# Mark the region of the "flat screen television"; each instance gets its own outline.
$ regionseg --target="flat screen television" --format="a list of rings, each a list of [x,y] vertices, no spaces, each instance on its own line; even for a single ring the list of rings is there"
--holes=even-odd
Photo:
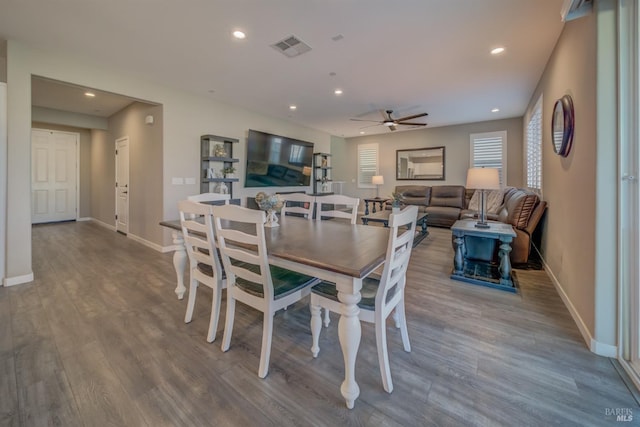
[[[247,142],[247,158],[245,182],[245,187],[276,187],[309,186],[312,168],[313,154],[313,143],[298,140],[253,130],[249,130]]]

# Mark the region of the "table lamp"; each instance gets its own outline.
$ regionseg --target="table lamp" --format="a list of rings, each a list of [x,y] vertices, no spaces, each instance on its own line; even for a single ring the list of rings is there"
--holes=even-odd
[[[384,177],[381,175],[377,175],[372,177],[372,184],[375,185],[376,185],[376,199],[379,199],[379,186],[384,184]]]
[[[469,168],[467,176],[466,187],[470,189],[477,189],[481,191],[481,204],[479,220],[475,225],[476,228],[489,228],[486,218],[485,194],[486,190],[491,190],[500,189],[499,174],[499,170],[495,168],[483,168]]]

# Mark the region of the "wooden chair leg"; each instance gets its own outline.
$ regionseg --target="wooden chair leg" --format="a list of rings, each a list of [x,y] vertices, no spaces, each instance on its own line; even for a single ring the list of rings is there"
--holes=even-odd
[[[259,372],[258,374],[260,378],[265,378],[268,373],[270,356],[272,336],[274,314],[269,310],[264,312],[263,321],[263,330],[262,345],[260,361]]]
[[[313,304],[313,298],[311,304],[310,302],[311,320],[312,344],[311,350],[313,357],[316,358],[319,352],[319,336],[322,328],[321,311],[321,306]]]
[[[207,337],[207,341],[210,343],[214,341],[216,337],[217,328],[218,322],[221,303],[221,288],[217,287],[213,289],[212,303],[210,319],[209,328]]]
[[[193,313],[196,299],[196,295],[198,286],[198,281],[194,279],[190,279],[189,296],[188,294],[187,310],[185,316],[185,323],[190,323],[192,320]]]
[[[223,340],[221,348],[224,353],[230,348],[230,342],[232,334],[235,312],[235,307],[236,301],[231,294],[230,290],[227,290],[227,306],[225,323],[225,327],[223,336]]]
[[[404,349],[407,352],[411,352],[411,347],[409,339],[407,326],[406,321],[404,302],[404,297],[396,307],[395,311],[398,315],[399,318],[401,335]]]
[[[375,326],[377,350],[381,376],[384,390],[390,393],[393,391],[393,385],[391,377],[388,355],[387,349],[386,330],[386,319],[376,316],[375,322]]]

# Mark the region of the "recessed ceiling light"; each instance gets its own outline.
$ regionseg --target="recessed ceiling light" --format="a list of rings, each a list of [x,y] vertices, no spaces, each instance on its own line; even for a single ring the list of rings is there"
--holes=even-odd
[[[296,110],[297,108],[297,106],[295,105],[290,105],[289,108],[291,110]]]
[[[493,49],[492,49],[490,53],[493,55],[497,55],[502,53],[506,50],[505,49],[504,47],[498,47]]]
[[[343,93],[344,92],[340,89],[336,89],[334,92],[335,95],[342,95]]]
[[[493,113],[499,112],[501,110],[498,108],[494,108],[490,111]]]
[[[237,39],[244,39],[246,38],[246,34],[244,32],[237,30],[233,32],[233,36]]]
[[[365,134],[365,131],[360,131],[360,134]]]
[[[88,97],[94,97],[96,96],[95,93],[91,92],[85,92],[84,95]]]

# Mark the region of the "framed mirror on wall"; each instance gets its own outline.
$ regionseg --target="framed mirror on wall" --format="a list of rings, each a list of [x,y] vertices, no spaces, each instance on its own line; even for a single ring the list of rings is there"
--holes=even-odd
[[[396,180],[445,180],[445,147],[431,147],[427,148],[396,150]]]
[[[555,153],[563,157],[567,157],[571,149],[573,141],[574,125],[574,109],[572,99],[569,95],[565,95],[557,100],[554,106],[552,118],[552,142]]]

